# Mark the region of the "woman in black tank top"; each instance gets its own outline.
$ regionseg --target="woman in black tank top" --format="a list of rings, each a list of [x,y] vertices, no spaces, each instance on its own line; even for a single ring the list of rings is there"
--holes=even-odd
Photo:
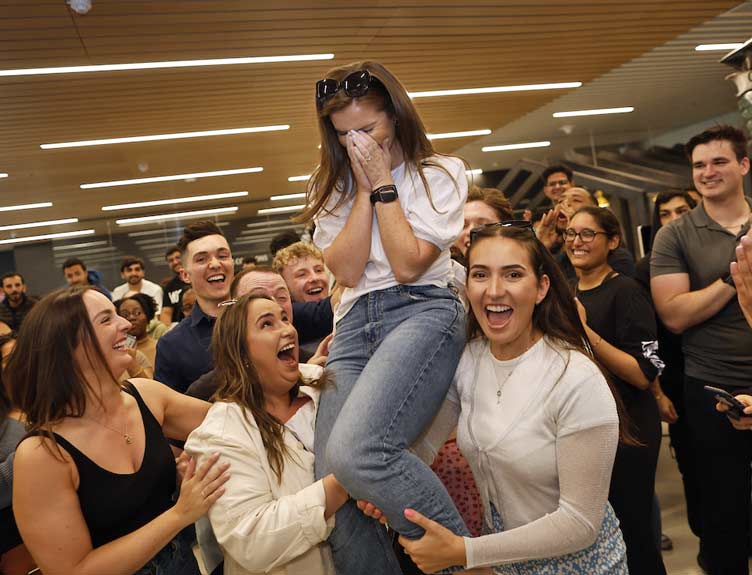
[[[115,313],[112,303],[98,291],[87,288],[68,288],[48,294],[28,315],[7,369],[13,399],[26,415],[31,430],[16,450],[14,474],[14,510],[20,532],[34,559],[45,574],[62,573],[124,575],[139,573],[191,574],[199,572],[182,531],[204,513],[222,493],[228,466],[217,463],[216,456],[197,469],[190,462],[176,502],[171,499],[177,483],[174,456],[165,435],[182,441],[204,418],[209,404],[177,393],[153,380],[137,379],[120,386],[116,378],[130,361],[124,343],[130,324]]]

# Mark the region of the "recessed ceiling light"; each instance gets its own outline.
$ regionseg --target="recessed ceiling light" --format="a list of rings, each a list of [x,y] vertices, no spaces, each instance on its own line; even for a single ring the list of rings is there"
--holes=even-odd
[[[0,207],[0,212],[31,209],[50,207],[54,206],[52,202],[40,202],[42,203],[24,204],[18,205],[4,206]]]
[[[301,210],[306,207],[305,204],[289,206],[282,207],[261,209],[257,211],[258,216],[259,215],[278,213],[293,212]]]
[[[721,43],[717,44],[705,44],[699,45],[695,47],[695,51],[726,51],[735,50],[742,47],[745,44],[741,43]]]
[[[483,171],[482,169],[469,169],[471,170],[466,170],[466,175],[470,176],[471,175],[480,175],[484,172]]]
[[[195,138],[253,133],[288,130],[290,125],[273,125],[271,126],[266,126],[243,128],[188,132],[142,136],[138,136],[104,139],[78,141],[47,144],[41,144],[39,148],[46,149],[54,149],[80,147],[118,144],[140,142]]]
[[[294,199],[302,199],[306,197],[306,193],[294,193],[296,194],[277,195],[269,197],[271,201],[278,201]]]
[[[290,182],[305,181],[309,180],[311,176],[311,174],[307,174],[309,175],[294,176],[288,177],[288,181]]]
[[[551,145],[550,141],[541,141],[539,142],[533,142],[512,144],[504,145],[490,146],[486,146],[481,148],[482,152],[506,151],[508,150],[525,149],[532,148],[547,147]]]
[[[205,195],[193,196],[160,200],[105,206],[100,209],[103,211],[111,211],[127,209],[184,203],[231,198],[248,196],[248,191],[241,191],[237,192],[233,192]]]
[[[107,241],[103,240],[80,243],[53,246],[53,251],[75,250],[78,249],[96,246],[102,246],[107,245]]]
[[[115,221],[116,224],[125,226],[130,225],[134,225],[149,222],[178,219],[188,219],[202,216],[236,212],[239,208],[237,206],[230,207],[211,209],[193,211],[167,214],[161,214],[148,216],[120,219]]]
[[[559,89],[578,88],[582,86],[582,82],[567,82],[563,83],[550,83],[525,85],[503,86],[474,88],[456,89],[440,90],[416,92],[410,92],[409,95],[412,98],[435,97],[461,95],[499,93],[525,91],[544,90]]]
[[[263,167],[254,167],[252,168],[234,169],[208,172],[198,173],[182,174],[144,178],[93,183],[83,184],[79,185],[81,189],[89,189],[130,185],[169,181],[193,179],[222,176],[262,172]]]
[[[65,219],[51,220],[34,222],[19,224],[0,226],[0,231],[23,229],[48,226],[59,225],[78,222],[78,218],[67,218]]]
[[[558,118],[582,116],[599,115],[614,114],[629,113],[634,111],[634,107],[618,107],[616,108],[594,109],[574,111],[559,112],[553,113],[553,117]]]
[[[334,54],[317,54],[278,56],[211,59],[133,63],[101,65],[55,67],[0,70],[0,76],[25,76],[34,75],[118,71],[192,67],[250,64],[290,62],[320,60],[329,60],[334,58]]]
[[[426,134],[429,140],[433,140],[468,137],[488,135],[492,133],[490,129],[481,129],[479,130],[463,131],[455,132],[432,134]]]
[[[0,240],[0,244],[8,244],[51,239],[73,237],[95,234],[95,229],[87,229],[85,230],[80,230],[76,231],[55,233],[39,235]]]

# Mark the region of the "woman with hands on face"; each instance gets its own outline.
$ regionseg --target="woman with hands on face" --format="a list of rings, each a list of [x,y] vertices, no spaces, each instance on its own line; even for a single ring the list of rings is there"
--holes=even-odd
[[[483,501],[485,534],[475,538],[459,536],[410,508],[403,515],[426,530],[421,540],[399,539],[421,570],[430,573],[456,565],[472,568],[491,568],[495,573],[525,575],[544,573],[602,575],[627,574],[625,547],[614,512],[608,503],[609,479],[620,432],[617,404],[607,382],[585,345],[585,337],[568,284],[550,254],[529,228],[518,222],[500,223],[473,229],[468,255],[469,342],[466,346],[447,399],[427,434],[426,441],[435,449],[456,424],[458,446],[470,464]],[[360,506],[369,516],[382,517],[381,511],[361,502]]]
[[[309,207],[300,219],[316,221],[314,242],[323,251],[325,262],[344,289],[335,318],[336,327],[327,363],[336,383],[322,390],[316,430],[316,477],[321,478],[332,472],[354,497],[370,500],[395,517],[391,527],[408,537],[418,538],[424,530],[403,518],[401,511],[410,506],[450,527],[457,534],[467,530],[444,487],[430,469],[407,449],[430,422],[444,399],[464,343],[464,309],[451,286],[450,248],[463,229],[463,207],[467,193],[465,166],[461,160],[436,153],[414,106],[404,87],[390,71],[376,62],[360,62],[330,70],[316,86],[316,100],[321,140],[321,162],[309,182]],[[330,540],[338,572],[345,574],[397,574],[401,572],[385,530],[363,516],[351,501],[336,513],[336,526]]]
[[[150,379],[135,379],[119,385],[117,378],[131,360],[124,343],[131,323],[117,315],[113,304],[101,292],[85,286],[57,290],[41,300],[28,315],[5,372],[15,404],[25,415],[30,432],[15,450],[13,508],[21,536],[34,559],[44,574],[121,575],[160,573],[170,575],[199,573],[192,554],[190,534],[183,531],[208,510],[223,493],[229,467],[213,455],[200,466],[191,461],[180,486],[178,501],[173,503],[176,480],[175,460],[166,437],[182,440],[203,420],[210,404],[186,396]]]

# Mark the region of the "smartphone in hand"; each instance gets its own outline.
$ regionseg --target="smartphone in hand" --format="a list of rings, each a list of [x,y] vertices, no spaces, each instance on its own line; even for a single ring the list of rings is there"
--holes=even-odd
[[[732,419],[737,420],[743,417],[752,417],[752,416],[744,413],[745,406],[729,393],[722,389],[711,386],[704,386],[704,390],[713,396],[716,401],[725,405],[730,409],[724,413],[725,415]]]

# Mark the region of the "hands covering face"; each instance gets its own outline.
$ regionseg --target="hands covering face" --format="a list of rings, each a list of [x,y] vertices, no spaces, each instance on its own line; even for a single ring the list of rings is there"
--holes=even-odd
[[[369,193],[378,187],[392,183],[391,172],[391,163],[390,138],[385,138],[379,145],[369,134],[352,130],[347,133],[346,139],[347,151],[359,191]]]

